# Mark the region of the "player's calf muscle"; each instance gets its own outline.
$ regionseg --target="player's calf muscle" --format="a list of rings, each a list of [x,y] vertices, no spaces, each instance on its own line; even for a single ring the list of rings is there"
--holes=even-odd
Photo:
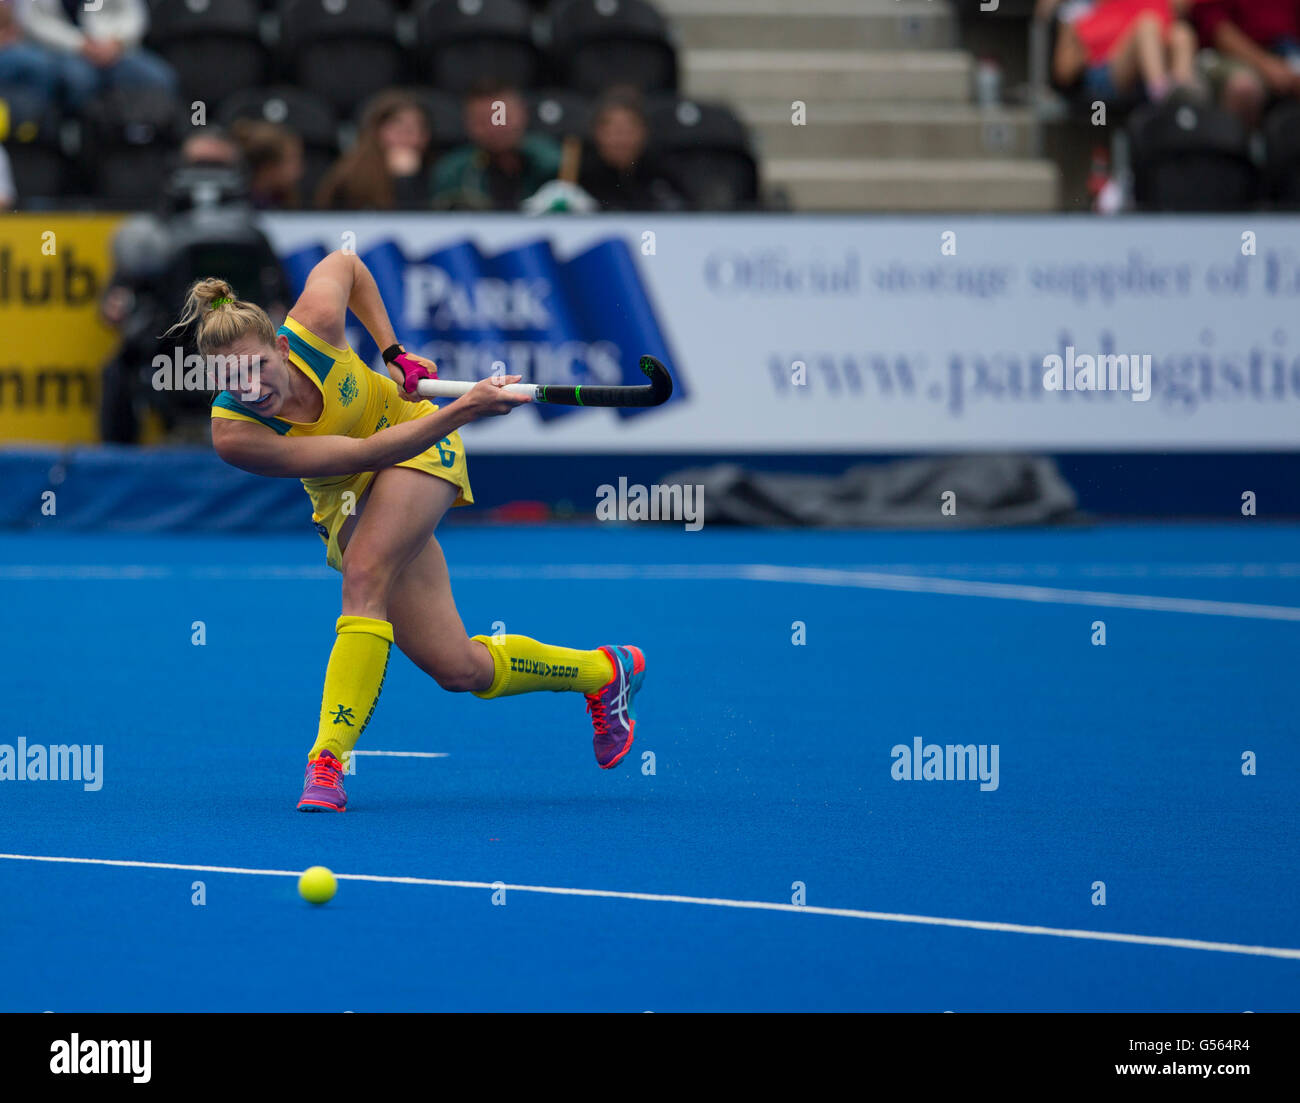
[[[487,660],[485,673],[484,665],[476,662],[473,650],[477,645],[466,638],[464,648],[458,649],[453,657],[432,674],[434,679],[443,690],[451,692],[466,693],[485,689],[492,681],[490,656]]]
[[[454,641],[433,638],[431,633],[423,632],[413,637],[399,629],[395,631],[395,643],[418,668],[431,677],[443,691],[462,693],[482,691],[492,684],[494,673],[493,661],[484,646],[466,637]]]

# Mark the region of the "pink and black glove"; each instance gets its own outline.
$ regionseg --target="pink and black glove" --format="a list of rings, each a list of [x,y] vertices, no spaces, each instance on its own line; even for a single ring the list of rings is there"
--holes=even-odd
[[[383,359],[388,367],[390,374],[404,391],[403,397],[411,401],[421,401],[420,396],[416,392],[417,385],[421,379],[438,379],[437,367],[433,362],[406,352],[400,343],[391,346],[382,353]]]

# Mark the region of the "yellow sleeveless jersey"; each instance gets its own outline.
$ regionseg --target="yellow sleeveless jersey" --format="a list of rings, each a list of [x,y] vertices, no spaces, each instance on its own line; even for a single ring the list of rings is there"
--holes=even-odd
[[[320,389],[324,403],[320,418],[310,424],[261,416],[240,404],[227,390],[220,393],[212,403],[211,418],[254,422],[284,436],[345,436],[362,439],[391,426],[430,414],[437,408],[427,401],[405,402],[397,385],[390,377],[371,370],[351,348],[334,348],[291,318],[277,331],[288,338],[290,362]],[[337,535],[348,517],[358,512],[359,503],[375,472],[361,472],[351,475],[302,479],[313,506],[313,521],[326,546],[329,565],[342,569]],[[454,432],[423,453],[396,466],[416,468],[455,484],[460,490],[455,505],[467,505],[473,501],[460,433]]]

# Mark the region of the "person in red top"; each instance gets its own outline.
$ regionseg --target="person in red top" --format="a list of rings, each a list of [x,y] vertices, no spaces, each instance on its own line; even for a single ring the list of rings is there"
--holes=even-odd
[[[1300,95],[1300,0],[1194,0],[1190,15],[1203,45],[1218,51],[1220,58],[1211,75],[1226,109],[1239,117],[1247,127],[1254,128],[1269,100]]]
[[[1144,97],[1158,103],[1176,87],[1194,88],[1197,84],[1195,65],[1197,42],[1194,30],[1180,19],[1188,0],[1098,0],[1090,4],[1068,3],[1062,13],[1062,23],[1053,64],[1053,79],[1063,87],[1081,82],[1085,94],[1108,103],[1122,102]],[[1043,0],[1039,13],[1049,13],[1061,0]]]

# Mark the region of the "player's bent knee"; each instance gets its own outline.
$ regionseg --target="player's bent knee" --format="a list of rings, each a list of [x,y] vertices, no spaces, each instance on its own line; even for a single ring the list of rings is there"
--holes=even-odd
[[[344,606],[373,609],[385,607],[394,578],[391,568],[385,564],[359,556],[350,559],[345,555],[342,567],[343,580],[342,589]]]

